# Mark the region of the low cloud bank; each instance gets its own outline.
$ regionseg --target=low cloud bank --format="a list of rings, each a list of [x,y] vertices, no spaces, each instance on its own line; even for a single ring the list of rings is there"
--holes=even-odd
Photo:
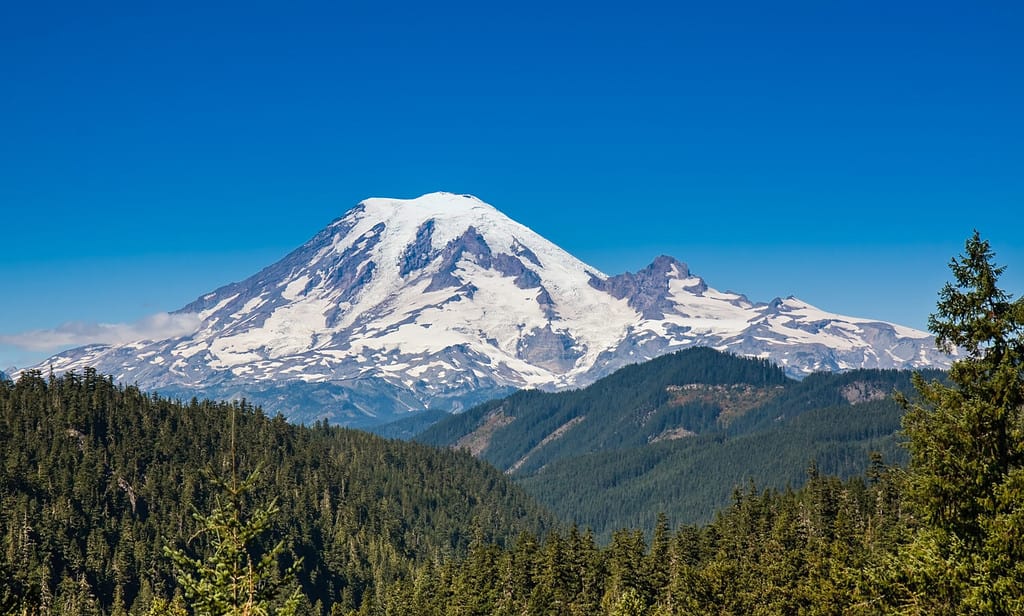
[[[195,332],[201,322],[199,315],[191,313],[180,314],[158,313],[143,318],[133,323],[108,323],[70,322],[62,324],[55,328],[34,330],[8,335],[0,335],[0,344],[6,344],[32,351],[53,351],[90,344],[118,344],[142,340],[160,340],[182,336]]]

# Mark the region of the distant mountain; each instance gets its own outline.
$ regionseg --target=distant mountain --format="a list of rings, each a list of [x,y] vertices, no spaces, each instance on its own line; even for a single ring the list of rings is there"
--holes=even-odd
[[[790,376],[867,367],[890,368],[946,367],[949,363],[928,334],[894,324],[827,313],[792,297],[757,304],[736,293],[716,291],[674,258],[662,256],[639,272],[608,277],[473,196],[436,193],[409,200],[367,199],[283,259],[247,279],[207,293],[178,312],[197,315],[196,331],[178,338],[113,345],[93,345],[62,352],[39,365],[59,372],[91,366],[118,379],[171,395],[246,398],[295,421],[308,422],[321,418],[358,427],[380,424],[424,408],[457,411],[523,387],[556,390],[584,386],[626,365],[698,345],[776,361]]]
[[[428,409],[423,411],[409,414],[395,421],[368,427],[364,430],[389,439],[412,440],[437,423],[453,415],[445,411],[434,409]]]
[[[554,393],[523,391],[445,418],[415,438],[423,443],[465,450],[507,472],[556,513],[604,533],[620,527],[652,528],[658,511],[668,513],[675,523],[705,522],[728,503],[733,489],[753,481],[759,488],[802,485],[809,463],[815,460],[822,473],[846,477],[863,473],[869,467],[871,452],[881,452],[891,462],[906,459],[897,441],[901,411],[890,395],[895,390],[911,393],[911,371],[860,369],[843,373],[817,373],[797,382],[768,361],[737,357],[705,348],[695,348],[625,367],[581,390]],[[943,373],[928,371],[926,377],[940,379]]]

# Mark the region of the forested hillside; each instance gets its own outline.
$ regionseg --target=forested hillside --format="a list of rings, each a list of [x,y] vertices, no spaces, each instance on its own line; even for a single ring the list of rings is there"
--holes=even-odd
[[[701,397],[693,397],[680,386],[695,384],[714,386],[743,386],[753,400],[768,399],[778,394],[777,388],[791,382],[778,367],[766,361],[746,359],[704,348],[694,348],[640,364],[627,366],[583,389],[554,393],[533,390],[519,392],[501,400],[489,402],[439,422],[416,438],[423,443],[469,449],[503,470],[523,474],[533,471],[552,461],[591,452],[641,445],[660,438],[671,439],[715,429],[719,421],[719,407]]]
[[[816,409],[768,429],[735,436],[712,435],[621,450],[607,451],[556,462],[535,474],[519,478],[519,483],[556,513],[592,528],[599,538],[606,541],[614,530],[625,527],[652,530],[659,513],[667,514],[673,524],[709,523],[717,512],[729,504],[734,488],[754,483],[760,488],[782,489],[804,485],[807,467],[813,462],[822,474],[845,478],[862,475],[869,466],[872,454],[877,454],[888,463],[904,465],[908,456],[897,440],[901,412],[892,400],[864,403],[852,411],[847,406]]]
[[[908,458],[897,437],[902,411],[891,394],[912,391],[911,372],[888,370],[858,370],[840,374],[818,373],[799,381],[787,378],[780,369],[766,362],[699,347],[624,368],[586,388],[566,393],[521,392],[445,419],[416,438],[427,443],[465,449],[505,470],[558,515],[591,528],[600,540],[607,540],[613,530],[627,526],[652,530],[659,512],[667,514],[671,523],[706,523],[728,503],[733,489],[753,481],[760,487],[780,490],[803,485],[807,465],[814,460],[821,473],[846,478],[864,474],[872,453],[880,453],[888,463],[903,464]],[[942,372],[929,371],[926,378],[943,378]]]
[[[881,565],[911,528],[912,518],[902,506],[900,473],[876,466],[869,476],[845,482],[812,473],[806,486],[798,491],[735,491],[732,503],[708,525],[671,528],[661,516],[649,541],[641,530],[616,530],[607,546],[603,546],[587,531],[554,532],[542,538],[526,534],[506,549],[475,542],[464,559],[420,567],[412,579],[394,582],[376,607],[378,612],[406,616],[446,616],[454,613],[481,615],[659,616],[701,614],[873,614],[886,612],[884,595],[892,573]]]
[[[198,528],[192,512],[209,512],[221,496],[213,479],[264,467],[253,490],[254,505],[276,498],[279,510],[266,545],[285,537],[288,548],[280,565],[302,558],[297,577],[309,608],[346,610],[358,606],[369,588],[409,576],[415,563],[464,553],[472,538],[502,544],[522,531],[541,532],[552,522],[523,492],[490,466],[467,455],[325,426],[298,427],[246,405],[201,401],[177,402],[113,384],[109,378],[88,371],[55,378],[29,372],[15,383],[0,380],[0,530],[3,548],[0,575],[0,601],[35,606],[40,614],[142,613],[155,597],[170,597],[178,588],[164,546],[204,551],[203,543],[190,542]]]

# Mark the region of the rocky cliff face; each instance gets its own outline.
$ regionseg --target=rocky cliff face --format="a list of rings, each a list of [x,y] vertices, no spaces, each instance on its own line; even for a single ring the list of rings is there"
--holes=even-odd
[[[621,366],[691,346],[703,346],[775,360],[791,374],[862,367],[909,368],[949,365],[928,334],[892,324],[825,313],[792,297],[758,305],[739,294],[716,292],[679,261],[663,255],[641,271],[608,277],[472,196],[435,193],[411,200],[367,199],[286,257],[242,282],[229,284],[203,296],[178,311],[198,315],[200,324],[192,334],[174,339],[84,347],[59,354],[43,363],[59,371],[92,366],[123,381],[175,394],[247,398],[299,422],[323,418],[352,425],[370,425],[394,419],[408,411],[432,407],[453,411],[516,388],[558,389],[585,385]]]

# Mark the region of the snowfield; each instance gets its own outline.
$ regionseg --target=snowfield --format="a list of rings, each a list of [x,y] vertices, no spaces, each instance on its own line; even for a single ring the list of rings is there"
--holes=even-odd
[[[583,386],[624,365],[696,345],[773,360],[797,377],[820,369],[949,367],[950,358],[935,348],[930,334],[890,323],[828,313],[792,297],[754,304],[741,294],[716,291],[677,260],[661,256],[643,271],[608,277],[475,197],[435,192],[409,200],[374,198],[365,200],[280,261],[245,280],[203,295],[177,313],[198,315],[199,325],[193,333],[175,338],[118,345],[94,345],[62,352],[39,365],[60,372],[91,367],[147,389],[225,397],[247,396],[300,422],[321,417],[352,424],[386,421],[407,411],[431,407],[453,410],[515,388],[554,389]],[[297,396],[292,388],[303,384],[316,388]]]

